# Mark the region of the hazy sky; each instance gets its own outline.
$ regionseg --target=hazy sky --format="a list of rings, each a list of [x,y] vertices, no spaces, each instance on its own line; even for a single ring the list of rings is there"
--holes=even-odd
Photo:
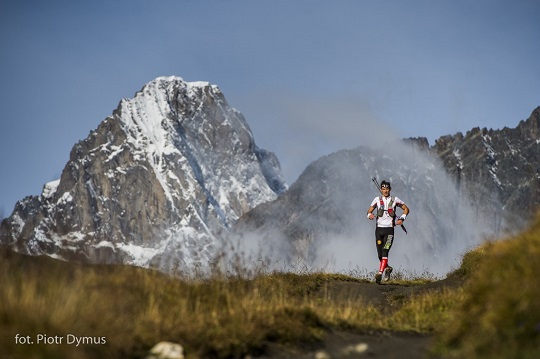
[[[349,1],[233,0],[93,0],[84,1],[0,0],[0,215],[8,216],[19,198],[40,193],[44,183],[59,178],[73,145],[82,139],[115,109],[121,99],[131,97],[146,83],[158,76],[177,75],[188,81],[209,81],[222,89],[230,105],[242,112],[253,130],[257,145],[277,153],[289,184],[312,161],[335,150],[352,147],[387,136],[409,137],[426,136],[432,145],[439,136],[466,131],[476,126],[491,128],[514,127],[540,104],[540,0],[478,1],[353,0]]]

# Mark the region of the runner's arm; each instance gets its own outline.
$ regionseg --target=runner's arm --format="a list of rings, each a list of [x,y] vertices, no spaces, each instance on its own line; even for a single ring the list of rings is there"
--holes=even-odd
[[[372,214],[376,207],[376,205],[373,205],[369,207],[367,211],[367,218],[371,220],[372,219],[374,218],[373,214]]]
[[[397,205],[398,206],[403,210],[403,215],[405,215],[405,217],[409,214],[410,210],[409,209],[406,205],[405,203],[402,203]]]

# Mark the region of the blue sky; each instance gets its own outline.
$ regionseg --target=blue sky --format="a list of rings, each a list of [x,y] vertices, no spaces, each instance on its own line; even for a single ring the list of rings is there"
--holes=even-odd
[[[540,2],[535,0],[418,1],[382,0],[320,1],[186,0],[72,1],[0,0],[0,165],[0,215],[8,216],[19,198],[40,193],[44,183],[59,178],[73,145],[82,139],[115,109],[121,99],[131,97],[146,83],[158,76],[177,75],[188,81],[209,81],[222,89],[230,105],[242,112],[253,130],[257,144],[278,154],[288,183],[292,183],[310,162],[325,154],[385,137],[427,137],[431,144],[442,135],[464,132],[476,126],[491,128],[514,127],[540,104]]]

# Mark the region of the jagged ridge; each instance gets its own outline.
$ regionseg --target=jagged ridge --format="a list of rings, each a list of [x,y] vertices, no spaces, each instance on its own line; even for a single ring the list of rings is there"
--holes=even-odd
[[[533,217],[540,203],[540,106],[533,111],[528,119],[520,121],[516,128],[504,128],[500,130],[473,128],[464,135],[460,133],[439,138],[431,149],[442,161],[446,169],[453,177],[461,188],[462,192],[471,197],[478,204],[478,209],[487,216],[496,211],[502,211],[505,217],[512,217],[512,221],[519,225]],[[498,207],[494,206],[497,202],[503,205]]]

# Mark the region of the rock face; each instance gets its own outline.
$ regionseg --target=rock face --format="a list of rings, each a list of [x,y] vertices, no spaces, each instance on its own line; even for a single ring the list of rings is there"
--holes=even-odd
[[[59,180],[46,184],[40,196],[28,197],[18,202],[12,215],[3,221],[0,230],[0,242],[22,253],[51,255],[66,259],[102,263],[124,263],[155,266],[167,270],[208,262],[219,245],[219,237],[242,215],[257,205],[274,199],[286,188],[277,159],[271,152],[257,148],[250,129],[240,112],[230,107],[218,87],[204,82],[186,82],[176,77],[157,79],[147,84],[131,99],[123,99],[116,110],[82,141],[75,145]]]
[[[516,128],[506,128],[499,130],[474,128],[465,134],[459,133],[452,136],[446,136],[439,138],[431,149],[442,161],[446,169],[455,180],[463,193],[467,193],[477,205],[477,209],[486,215],[499,211],[519,224],[531,219],[536,212],[540,203],[540,107],[537,107],[528,119],[520,122]]]

